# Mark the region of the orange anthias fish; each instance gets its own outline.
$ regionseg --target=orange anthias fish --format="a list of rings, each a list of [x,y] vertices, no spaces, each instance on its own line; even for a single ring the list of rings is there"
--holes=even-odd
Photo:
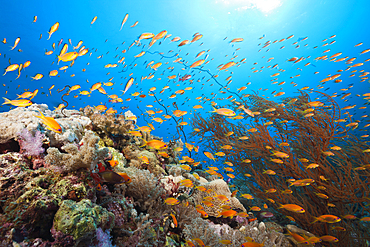
[[[49,40],[51,36],[54,32],[58,30],[59,26],[59,22],[56,22],[50,29],[48,33],[49,33],[49,36],[47,40]]]
[[[229,202],[230,200],[224,195],[215,195],[215,197],[223,202]]]
[[[312,224],[318,221],[324,222],[327,223],[336,223],[342,220],[337,216],[333,215],[322,215],[318,217],[315,217],[315,219],[312,223]]]
[[[322,241],[331,242],[337,242],[339,241],[336,237],[328,235],[324,235],[326,236],[321,236],[320,239],[324,240]]]
[[[134,81],[134,78],[131,77],[126,84],[125,88],[123,92],[124,95],[132,85]]]
[[[307,240],[303,237],[298,234],[290,232],[287,228],[287,230],[289,235],[290,235],[300,244],[308,244]]]
[[[210,112],[214,112],[221,115],[231,117],[236,115],[236,113],[232,110],[225,108],[221,108],[217,109],[215,108],[213,109],[215,110]]]
[[[6,98],[3,97],[3,99],[6,101],[2,104],[4,105],[5,104],[10,104],[14,106],[23,107],[29,106],[33,104],[32,103],[31,101],[26,99],[14,100],[10,100]]]
[[[283,208],[289,211],[297,213],[303,213],[306,211],[303,208],[295,204],[283,204],[285,205],[281,205],[278,209]]]
[[[52,117],[46,117],[41,113],[43,112],[39,111],[41,115],[42,116],[35,116],[37,117],[41,119],[42,119],[42,121],[47,127],[47,129],[51,130],[57,133],[62,133],[62,131],[61,127],[56,120]]]
[[[208,158],[213,160],[214,162],[215,160],[215,159],[213,155],[211,154],[213,153],[208,152],[204,152],[204,156],[205,154],[207,158],[208,156]]]
[[[170,197],[166,199],[165,200],[164,202],[169,205],[174,205],[179,204],[179,202],[176,198]]]
[[[231,219],[238,214],[236,211],[231,209],[232,210],[227,210],[220,212],[218,212],[218,217],[224,216],[223,217],[225,218],[230,217]]]
[[[241,247],[263,247],[264,245],[264,243],[266,240],[262,243],[258,243],[254,242],[254,241],[251,237],[247,237],[247,242],[246,242],[242,244],[241,243]]]
[[[157,140],[153,140],[146,142],[148,141],[142,140],[144,141],[144,145],[142,146],[146,146],[145,145],[149,147],[150,148],[156,149],[157,150],[166,149],[168,146],[163,141]]]
[[[78,56],[78,53],[76,52],[70,52],[66,53],[62,55],[58,56],[58,64],[59,62],[60,61],[67,62],[75,60]]]

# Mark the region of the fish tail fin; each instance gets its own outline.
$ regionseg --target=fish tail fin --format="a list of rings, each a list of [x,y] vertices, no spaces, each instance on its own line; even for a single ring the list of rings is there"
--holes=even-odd
[[[315,217],[314,216],[315,220],[314,221],[309,224],[313,224],[319,220]]]
[[[142,140],[144,144],[138,147],[143,147],[147,145],[147,141],[146,140],[142,138]]]
[[[38,109],[38,110],[41,115],[42,116],[38,116],[34,115],[36,117],[42,119],[45,117],[42,112]]]
[[[209,111],[209,113],[215,112],[216,110],[217,109],[213,106],[212,105],[213,111]]]
[[[4,97],[2,98],[6,101],[2,104],[4,105],[5,104],[11,104],[11,100],[8,99]]]

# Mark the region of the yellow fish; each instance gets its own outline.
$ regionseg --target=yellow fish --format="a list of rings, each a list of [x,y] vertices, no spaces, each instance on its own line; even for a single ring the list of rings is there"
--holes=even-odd
[[[51,36],[54,32],[58,30],[59,26],[59,22],[56,22],[50,29],[48,33],[49,33],[49,36],[47,40],[49,40]]]
[[[3,97],[3,99],[6,101],[2,104],[10,104],[14,106],[23,107],[29,106],[33,104],[32,103],[31,101],[26,99],[14,100],[10,100],[6,98]]]
[[[156,150],[166,149],[167,147],[166,143],[163,143],[165,142],[158,140],[154,140],[148,141],[142,140],[144,141],[144,145],[142,146],[146,146],[145,145],[149,147],[149,148],[158,149]]]
[[[62,133],[62,131],[61,127],[56,120],[52,117],[46,117],[41,113],[43,112],[39,111],[41,115],[42,116],[35,116],[37,117],[41,119],[42,119],[42,121],[47,127],[49,129],[57,133]]]
[[[17,64],[11,64],[13,65],[9,65],[5,70],[5,74],[4,72],[3,77],[7,72],[14,71],[17,69],[18,69],[19,65]]]
[[[78,53],[76,52],[70,52],[66,53],[60,56],[58,56],[58,64],[59,62],[60,61],[67,62],[75,60],[78,56]]]

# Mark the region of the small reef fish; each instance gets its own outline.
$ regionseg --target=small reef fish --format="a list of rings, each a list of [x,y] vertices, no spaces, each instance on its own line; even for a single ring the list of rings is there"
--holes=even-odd
[[[168,148],[167,144],[162,141],[158,140],[145,141],[143,138],[144,145],[141,146],[146,146],[153,149],[159,150],[166,149]]]
[[[322,215],[318,217],[315,217],[315,219],[312,223],[312,224],[318,221],[320,221],[326,223],[336,223],[342,220],[337,216],[333,215]]]
[[[44,123],[47,127],[47,129],[51,130],[57,133],[62,133],[62,129],[61,127],[56,120],[52,117],[46,117],[41,113],[43,112],[39,111],[41,115],[42,116],[36,116],[36,117],[41,119],[43,124]]]
[[[6,101],[2,104],[4,105],[5,104],[10,104],[14,106],[21,107],[25,107],[29,106],[33,104],[30,100],[25,99],[15,100],[10,100],[6,98],[3,97],[3,99]]]
[[[214,112],[220,115],[231,117],[235,116],[237,114],[234,111],[226,108],[221,108],[217,109],[215,108],[213,109],[215,110],[210,112]]]
[[[278,207],[279,209],[282,208],[292,212],[299,213],[303,213],[306,211],[303,208],[295,204],[283,204],[285,205],[280,205],[280,207]]]
[[[52,34],[58,30],[59,26],[59,22],[56,22],[50,29],[48,33],[49,33],[49,36],[47,40],[49,40],[50,39]]]
[[[131,182],[131,180],[127,175],[126,173],[118,173],[111,171],[106,170],[98,173],[103,181],[104,182],[115,184],[125,183],[127,184]]]
[[[164,202],[169,205],[174,205],[179,204],[179,200],[175,199],[177,198],[170,197],[166,199],[165,200]]]

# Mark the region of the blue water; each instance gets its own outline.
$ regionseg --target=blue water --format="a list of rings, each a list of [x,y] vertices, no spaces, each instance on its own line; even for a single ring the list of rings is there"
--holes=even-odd
[[[243,93],[257,93],[278,100],[282,97],[298,95],[298,89],[308,86],[317,89],[319,81],[348,67],[344,62],[314,61],[316,57],[342,52],[341,57],[357,57],[355,63],[363,62],[370,57],[369,53],[360,55],[361,51],[370,48],[368,12],[370,1],[364,0],[349,1],[345,0],[308,0],[290,1],[286,0],[236,1],[166,1],[2,1],[0,11],[0,40],[6,38],[7,44],[0,43],[0,65],[4,70],[10,64],[31,61],[31,65],[21,72],[20,78],[16,80],[18,71],[9,72],[1,78],[0,95],[13,100],[26,90],[41,90],[32,101],[36,103],[47,103],[51,109],[60,105],[62,93],[56,91],[67,85],[81,85],[81,90],[88,90],[95,82],[107,82],[111,77],[114,83],[112,87],[103,86],[108,94],[116,94],[123,99],[123,103],[110,103],[108,97],[96,91],[92,92],[91,97],[85,96],[74,97],[80,90],[75,91],[65,98],[71,107],[78,109],[87,105],[95,106],[102,104],[122,112],[121,107],[128,107],[138,118],[139,126],[147,125],[146,120],[153,123],[155,130],[152,134],[163,137],[167,140],[180,137],[175,131],[175,122],[171,119],[161,124],[151,121],[151,117],[145,114],[145,118],[140,114],[148,110],[164,110],[148,93],[149,88],[156,87],[155,94],[171,114],[174,109],[173,102],[177,103],[180,110],[189,111],[183,120],[190,123],[183,128],[187,134],[192,131],[190,120],[194,105],[201,104],[205,108],[197,111],[205,115],[212,110],[210,102],[214,101],[220,105],[227,104],[226,98],[231,93],[219,94],[220,87],[207,73],[186,68],[183,64],[173,63],[177,52],[188,66],[197,60],[209,55],[203,69],[219,75],[216,80],[225,87],[227,77],[232,76],[232,82],[229,86],[233,92],[251,82]],[[349,112],[362,121],[360,127],[366,124],[364,116],[369,110],[355,110],[367,101],[355,95],[369,92],[368,80],[361,82],[359,76],[348,77],[354,69],[369,71],[369,62],[362,66],[342,73],[340,83],[326,82],[320,90],[331,95],[354,84],[347,92],[351,92],[347,102],[336,98],[342,107],[357,104],[356,108]],[[70,39],[74,47],[81,39],[88,50],[88,54],[77,58],[74,65],[65,72],[59,71],[58,77],[49,77],[48,72],[70,64],[62,61],[57,65],[57,56],[62,47]],[[141,40],[142,46],[132,46],[126,53],[122,53],[144,32],[158,33],[164,29],[172,36],[155,44],[148,49],[149,40]],[[170,42],[173,37],[191,40],[197,31],[204,36],[199,41],[180,47],[178,42]],[[217,66],[227,63],[236,54],[235,63],[246,57],[246,62],[225,71],[218,72]],[[135,77],[135,83],[123,97],[121,91],[130,77]],[[279,82],[285,81],[285,85],[272,84],[270,76],[284,68],[278,78]],[[194,88],[173,99],[167,98],[176,91],[190,86]],[[121,64],[116,68],[103,68],[108,63],[114,64],[124,56],[126,69]],[[145,65],[152,60],[163,63],[156,72]],[[49,28],[56,22],[60,23],[59,29],[47,40]],[[297,64],[286,62],[290,57],[304,57],[308,59]],[[265,42],[284,39],[293,34],[291,39],[276,43],[262,49]],[[191,73],[193,81],[178,82],[178,78]],[[142,77],[155,72],[154,79],[140,81]],[[16,49],[9,51],[18,36],[21,40]],[[133,58],[143,50],[156,53]],[[45,51],[52,50],[53,42],[57,47],[52,55],[45,55]],[[274,98],[271,92],[286,92],[283,96]],[[194,99],[198,96],[210,98],[206,103]],[[135,92],[147,95],[144,99],[130,95]],[[41,80],[31,80],[38,73],[45,75]],[[127,12],[128,19],[120,32],[121,23]],[[231,44],[233,38],[244,38],[243,42]],[[199,58],[194,57],[202,50],[209,51]],[[171,86],[163,94],[159,93],[165,85]],[[298,42],[299,48],[291,44],[305,37],[309,38]],[[167,80],[169,75],[177,75],[176,80]],[[0,111],[6,111],[11,108],[5,104]],[[163,58],[157,53],[162,51],[164,56],[173,58]],[[334,45],[321,46],[334,40]],[[96,15],[98,19],[91,25],[91,21]],[[130,28],[136,21],[140,22],[136,27]],[[265,68],[277,64],[278,68]],[[33,17],[37,15],[37,21],[33,23]],[[308,61],[314,65],[304,66]],[[362,46],[353,47],[362,41]],[[48,89],[55,84],[50,94]],[[154,116],[163,118],[161,113]],[[73,51],[70,44],[68,51]],[[173,71],[167,68],[174,66]],[[153,105],[154,109],[145,106]],[[329,39],[333,34],[337,37]],[[292,82],[299,85],[293,87]],[[57,46],[62,38],[62,44]],[[263,70],[257,73],[253,70]]]

